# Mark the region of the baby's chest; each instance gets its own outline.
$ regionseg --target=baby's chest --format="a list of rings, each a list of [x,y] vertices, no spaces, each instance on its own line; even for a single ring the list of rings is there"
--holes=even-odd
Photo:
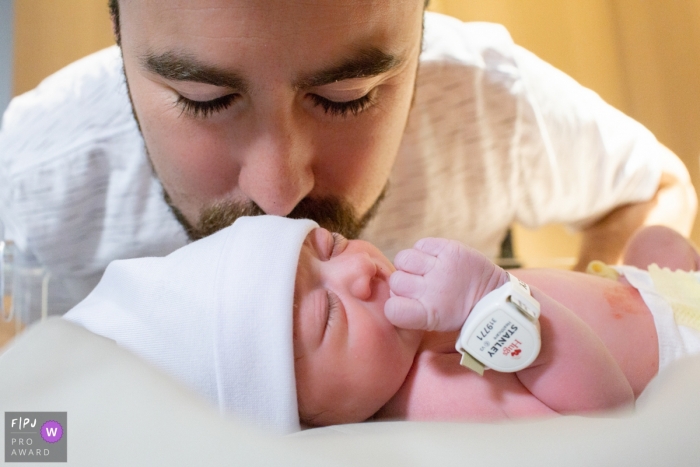
[[[515,374],[507,373],[499,373],[488,370],[481,376],[459,365],[460,355],[456,353],[442,354],[425,352],[418,357],[402,389],[405,393],[399,399],[403,399],[406,419],[421,420],[449,420],[490,421],[553,414],[554,412],[535,397],[521,384]]]

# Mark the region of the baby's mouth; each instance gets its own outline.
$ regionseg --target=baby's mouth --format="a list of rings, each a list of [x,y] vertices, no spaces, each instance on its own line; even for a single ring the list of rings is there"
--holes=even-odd
[[[387,268],[377,263],[375,263],[377,269],[373,277],[371,278],[370,285],[372,292],[372,298],[373,300],[381,298],[383,304],[390,297],[389,278],[392,272]]]
[[[381,276],[387,283],[389,278],[395,269],[391,263],[385,264],[383,261],[375,259],[375,264],[377,268],[377,272],[376,272],[375,276]]]
[[[391,275],[391,270],[390,270],[384,266],[377,264],[377,270],[372,280],[373,282],[386,284],[388,289],[389,279]]]

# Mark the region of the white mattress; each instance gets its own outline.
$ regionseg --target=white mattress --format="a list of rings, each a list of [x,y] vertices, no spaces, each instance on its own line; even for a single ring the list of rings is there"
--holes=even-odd
[[[454,466],[489,465],[550,466],[649,466],[653,465],[700,466],[700,356],[677,362],[655,380],[640,398],[636,412],[607,418],[561,417],[547,420],[499,424],[387,422],[348,425],[309,430],[282,438],[267,435],[235,420],[222,419],[205,402],[110,341],[60,319],[50,319],[26,332],[0,356],[0,411],[68,411],[68,465],[103,466],[286,465],[320,466],[367,465],[388,466],[399,465]]]

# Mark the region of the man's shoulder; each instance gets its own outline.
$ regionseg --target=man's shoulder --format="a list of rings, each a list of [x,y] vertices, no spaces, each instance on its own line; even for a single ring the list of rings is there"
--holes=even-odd
[[[468,66],[489,67],[495,61],[512,60],[514,45],[512,38],[506,28],[499,24],[483,22],[464,22],[456,18],[433,12],[426,12],[424,26],[423,48],[421,54],[421,62],[443,62]]]
[[[120,133],[137,134],[137,128],[131,112],[122,69],[122,62],[119,48],[113,46],[78,60],[45,79],[34,89],[13,99],[4,115],[0,132],[0,145],[4,149],[0,159],[7,168],[21,169],[17,164],[32,163],[42,163],[83,146],[92,144]]]

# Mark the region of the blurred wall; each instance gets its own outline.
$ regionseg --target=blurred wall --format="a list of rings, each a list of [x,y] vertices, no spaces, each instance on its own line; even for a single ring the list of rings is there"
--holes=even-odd
[[[688,166],[696,186],[700,186],[700,136],[696,128],[700,120],[700,0],[432,0],[430,8],[466,20],[492,21],[504,24],[510,31],[515,41],[569,74],[583,84],[595,90],[609,102],[648,126],[660,140],[678,154]],[[15,0],[14,95],[34,87],[46,76],[74,60],[114,43],[105,0]],[[534,233],[516,226],[515,245],[518,254],[525,257],[575,256],[579,240],[559,227],[549,227]],[[700,244],[700,223],[696,223],[692,238]]]
[[[430,8],[468,21],[489,21],[505,24],[515,41],[567,73],[586,86],[595,90],[607,101],[647,126],[661,142],[673,150],[686,164],[696,187],[700,186],[700,0],[433,0]],[[578,236],[569,234],[559,227],[547,227],[537,234],[516,226],[515,233],[515,252],[522,257],[575,256],[579,243]],[[692,237],[700,245],[700,222],[696,221]]]
[[[13,0],[0,0],[0,117],[11,99],[12,91],[13,74],[12,69],[13,43]]]
[[[86,55],[110,45],[114,44],[107,6],[107,0],[14,0],[15,5],[14,78],[14,95],[20,94],[34,88],[42,79],[68,64]]]

